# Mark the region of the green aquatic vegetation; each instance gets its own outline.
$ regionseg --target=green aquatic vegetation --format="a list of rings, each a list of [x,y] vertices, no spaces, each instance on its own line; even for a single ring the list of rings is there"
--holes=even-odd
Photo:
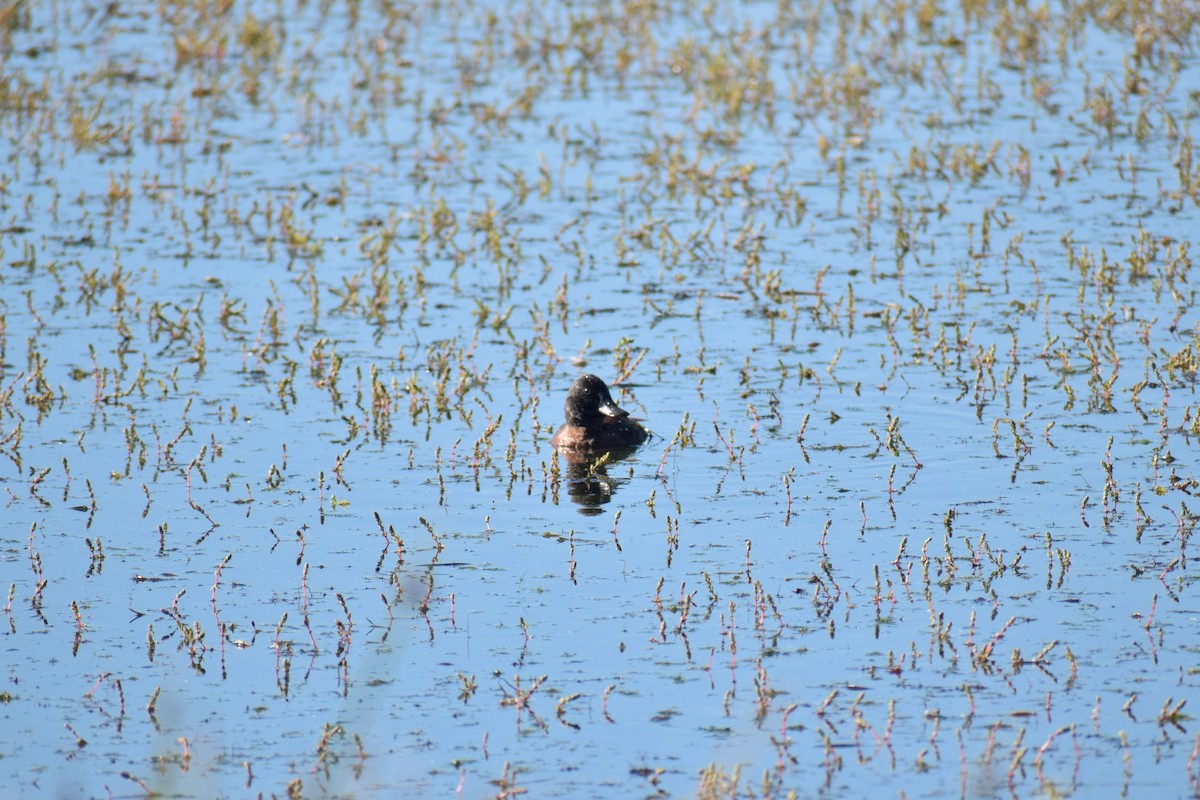
[[[1177,696],[1182,628],[1145,595],[1188,602],[1197,351],[1188,223],[1200,183],[1192,148],[1195,15],[1177,4],[1017,6],[927,1],[908,5],[626,4],[596,6],[161,4],[150,10],[17,6],[1,15],[0,127],[11,150],[0,180],[0,446],[6,514],[33,526],[4,552],[16,570],[5,611],[22,687],[36,668],[67,688],[12,693],[33,699],[110,789],[118,776],[144,790],[357,791],[374,784],[412,793],[517,793],[536,784],[581,796],[600,785],[715,797],[901,784],[915,797],[979,767],[1020,794],[1171,790],[1190,783],[1186,748],[1161,747],[1152,766],[1144,744],[1188,723]],[[658,435],[633,457],[576,464],[546,448],[571,377],[582,369],[602,374]],[[1122,666],[1164,710],[1148,723],[1076,699],[1113,688],[1096,642],[1122,642]],[[181,712],[253,685],[252,746],[215,706],[203,733]],[[156,689],[136,688],[120,613],[163,614],[133,644]],[[1115,768],[1066,742],[1088,728],[1126,753]],[[374,514],[384,552],[363,560],[364,514]],[[110,731],[122,766],[90,760]],[[388,774],[411,750],[436,766]],[[106,713],[77,714],[78,684]],[[125,692],[147,704],[148,718],[124,715]],[[596,735],[614,723],[649,735]]]

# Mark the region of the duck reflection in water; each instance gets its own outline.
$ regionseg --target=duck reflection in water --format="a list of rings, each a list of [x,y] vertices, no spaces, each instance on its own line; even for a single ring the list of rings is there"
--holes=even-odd
[[[583,375],[575,381],[568,394],[564,407],[566,420],[550,440],[550,444],[561,454],[568,464],[568,490],[573,500],[582,506],[581,511],[586,514],[598,514],[624,480],[607,475],[607,467],[630,456],[649,436],[647,430],[614,402],[604,381],[593,375]]]

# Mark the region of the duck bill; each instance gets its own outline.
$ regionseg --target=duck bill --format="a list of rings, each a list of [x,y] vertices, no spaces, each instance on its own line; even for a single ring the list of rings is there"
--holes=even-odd
[[[618,406],[610,400],[602,403],[599,407],[599,411],[606,416],[616,418],[620,418],[629,416],[628,412]]]

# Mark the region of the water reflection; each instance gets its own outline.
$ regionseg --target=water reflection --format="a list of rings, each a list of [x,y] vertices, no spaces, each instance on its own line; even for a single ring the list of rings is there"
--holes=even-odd
[[[630,459],[638,447],[616,448],[602,453],[584,453],[568,451],[559,451],[567,463],[567,487],[570,498],[580,506],[579,510],[581,514],[592,516],[600,514],[604,505],[610,502],[620,487],[629,481],[629,471],[622,478],[609,474],[609,467]]]

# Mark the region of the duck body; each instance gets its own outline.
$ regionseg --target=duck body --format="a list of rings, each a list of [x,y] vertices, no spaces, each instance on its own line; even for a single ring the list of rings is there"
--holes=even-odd
[[[594,375],[586,374],[577,379],[570,389],[564,407],[566,420],[550,440],[550,444],[557,449],[581,452],[596,452],[637,446],[645,441],[649,435],[646,429],[615,403],[605,382]]]

